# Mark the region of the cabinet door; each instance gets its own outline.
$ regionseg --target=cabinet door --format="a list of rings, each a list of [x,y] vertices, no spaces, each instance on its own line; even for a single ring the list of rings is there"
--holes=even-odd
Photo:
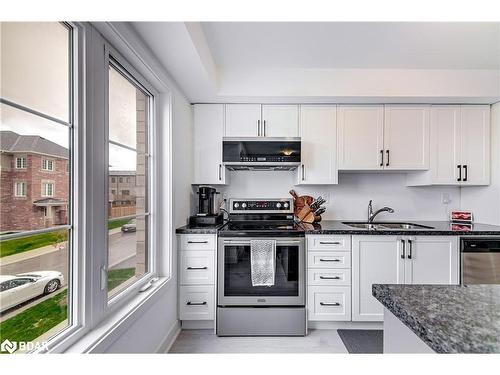
[[[299,137],[299,109],[298,105],[262,105],[262,136],[269,137]]]
[[[352,106],[342,105],[338,107],[338,170],[375,170],[382,169],[382,161],[383,141],[384,109],[383,105],[358,105]]]
[[[225,184],[225,169],[222,164],[222,143],[224,124],[223,104],[198,104],[194,106],[194,184]]]
[[[225,136],[230,137],[255,137],[263,135],[261,129],[261,104],[226,104],[225,112],[226,116],[225,123],[226,123],[225,130]]]
[[[384,169],[409,170],[422,170],[429,169],[429,142],[430,120],[430,106],[426,105],[387,105],[385,109],[384,132],[384,148],[385,152]]]
[[[432,173],[432,184],[439,184],[454,185],[459,184],[458,178],[460,173],[458,168],[461,163],[460,159],[461,147],[460,135],[461,133],[460,105],[450,106],[431,106],[430,144],[430,166]]]
[[[405,260],[401,258],[402,252],[402,242],[395,236],[370,236],[353,236],[352,243],[352,321],[383,321],[383,305],[372,296],[372,285],[377,283],[394,284],[399,284],[404,283],[404,266]]]
[[[461,119],[462,143],[461,147],[462,155],[462,165],[466,166],[463,172],[463,185],[488,185],[490,182],[490,105],[463,105],[461,108]]]
[[[418,236],[411,239],[407,240],[405,275],[406,284],[459,284],[459,254],[458,237],[454,236]]]
[[[310,106],[301,106],[301,119],[300,123],[302,150],[302,164],[298,170],[299,184],[336,184],[338,181],[338,176],[336,162],[336,105],[312,105]]]

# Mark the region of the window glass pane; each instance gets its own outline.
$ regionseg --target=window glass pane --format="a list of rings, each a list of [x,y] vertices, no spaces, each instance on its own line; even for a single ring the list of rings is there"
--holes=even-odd
[[[131,285],[148,271],[148,222],[149,218],[146,214],[148,210],[147,184],[148,178],[148,156],[146,155],[148,140],[147,128],[148,120],[147,111],[149,98],[118,70],[110,65],[109,72],[109,140],[120,144],[109,143],[108,200],[108,294],[110,298]],[[131,219],[130,215],[140,215]]]
[[[1,183],[0,218],[0,280],[2,284],[0,296],[0,342],[7,339],[17,343],[17,352],[32,351],[71,324],[71,293],[69,289],[71,276],[70,259],[72,229],[59,227],[71,223],[70,209],[71,205],[70,140],[72,136],[70,127],[13,107],[8,104],[0,104],[0,167]],[[69,98],[69,31],[59,23],[1,23],[1,77],[0,96],[31,109],[68,121],[71,110]],[[34,229],[55,228],[55,230],[44,233],[32,233]],[[43,169],[43,159],[52,160],[48,170]],[[16,234],[16,238],[7,238],[8,234]]]
[[[110,140],[138,150],[142,152],[146,152],[145,135],[147,119],[147,96],[119,72],[114,67],[110,66],[109,71],[109,138]]]
[[[108,295],[110,298],[129,286],[148,271],[147,253],[148,243],[147,239],[148,217],[141,216],[133,219],[118,219],[110,220],[108,224],[108,262],[109,266],[108,277]]]
[[[0,59],[0,93],[1,97],[67,122],[69,121],[69,91],[70,87],[69,62],[69,43],[70,33],[69,29],[60,23],[54,22],[1,22]]]
[[[109,200],[108,213],[109,219],[132,215],[145,213],[147,208],[146,200],[147,183],[146,176],[147,170],[146,155],[139,155],[133,151],[113,144],[109,144],[109,173],[108,182]]]
[[[0,104],[0,152],[2,183],[2,199],[0,203],[0,233],[8,231],[22,231],[40,229],[63,224],[68,224],[68,207],[70,192],[70,175],[66,172],[69,161],[69,127],[48,120],[4,104]],[[15,182],[26,182],[25,199],[17,199],[14,189]],[[19,153],[26,157],[26,167],[21,169],[15,168],[16,158]],[[44,170],[42,160],[48,157],[53,161],[53,170]],[[44,183],[52,183],[52,194],[49,200],[43,189]],[[53,214],[48,219],[43,213],[46,208]]]

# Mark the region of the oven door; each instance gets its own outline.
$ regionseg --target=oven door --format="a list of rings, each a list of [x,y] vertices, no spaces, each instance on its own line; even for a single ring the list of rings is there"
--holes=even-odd
[[[274,238],[276,242],[276,257],[275,284],[269,287],[265,286],[252,286],[251,277],[250,244],[250,238],[220,238],[218,250],[218,306],[305,306],[305,257],[304,238]],[[258,237],[263,240],[266,237]]]

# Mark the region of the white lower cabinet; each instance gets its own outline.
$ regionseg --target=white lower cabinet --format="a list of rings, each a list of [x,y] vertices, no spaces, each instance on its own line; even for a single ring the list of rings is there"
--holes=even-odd
[[[383,305],[372,296],[372,284],[458,284],[459,265],[458,258],[459,254],[458,239],[453,236],[403,236],[367,235],[367,236],[352,236],[352,321],[383,321]]]
[[[179,298],[180,318],[182,320],[211,320],[215,319],[215,296],[214,285],[198,285],[196,286],[181,286]]]
[[[308,321],[351,321],[351,237],[334,235],[330,236],[326,235],[311,235],[306,238],[307,246],[307,299]]]
[[[313,321],[351,321],[351,286],[308,286],[308,292],[307,304],[308,308],[308,320]]]
[[[217,242],[215,234],[184,234],[179,236],[179,251],[178,255],[179,263],[179,320],[215,320],[215,291],[216,269],[216,244]]]

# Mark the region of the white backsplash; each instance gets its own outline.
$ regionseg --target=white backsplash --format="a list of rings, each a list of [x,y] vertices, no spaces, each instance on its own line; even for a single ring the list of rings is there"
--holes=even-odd
[[[294,172],[244,171],[229,172],[229,186],[216,186],[224,198],[270,198],[289,197],[289,189],[294,189],[300,195],[311,195],[315,197],[322,195],[327,201],[326,205],[327,211],[322,215],[324,220],[366,220],[368,200],[373,199],[374,210],[385,206],[389,206],[395,209],[395,214],[381,213],[378,220],[448,220],[448,209],[460,208],[460,189],[456,187],[405,187],[406,177],[404,173],[340,173],[338,185],[320,186],[295,186],[296,177]],[[451,203],[447,206],[442,203],[442,194],[447,193],[451,199]]]

